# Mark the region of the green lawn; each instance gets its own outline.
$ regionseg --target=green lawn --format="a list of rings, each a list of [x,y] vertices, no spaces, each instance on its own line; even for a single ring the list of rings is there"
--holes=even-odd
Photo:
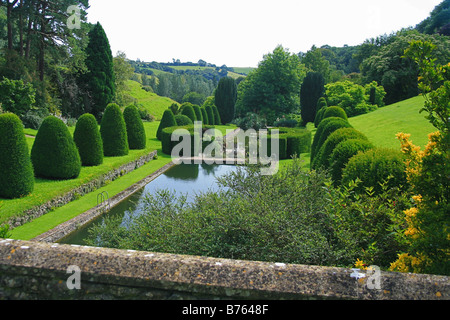
[[[132,80],[127,81],[127,85],[130,89],[128,93],[133,97],[138,100],[138,103],[142,105],[146,110],[156,118],[156,120],[161,120],[163,114],[166,109],[176,102],[170,98],[158,96],[157,94],[145,91],[142,87],[140,83]]]
[[[424,105],[424,99],[421,95],[413,98],[396,103],[379,109],[371,113],[348,119],[352,126],[366,135],[376,146],[396,149],[400,149],[400,144],[396,137],[397,133],[402,132],[411,134],[411,139],[415,145],[423,147],[428,143],[428,134],[437,131],[429,122],[425,117],[426,113],[419,113],[419,111]]]

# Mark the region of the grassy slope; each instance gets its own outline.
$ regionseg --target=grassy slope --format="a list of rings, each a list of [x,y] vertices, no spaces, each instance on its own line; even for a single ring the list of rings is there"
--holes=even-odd
[[[155,120],[161,120],[163,114],[166,109],[176,102],[170,98],[158,96],[157,94],[145,91],[141,88],[141,84],[135,81],[130,80],[126,83],[130,90],[129,94],[133,97],[138,100],[138,103],[142,105],[146,109],[157,119]]]
[[[397,133],[402,132],[411,134],[411,139],[415,145],[423,147],[428,143],[428,134],[437,131],[425,118],[425,113],[418,113],[424,104],[424,98],[420,96],[413,98],[396,103],[379,109],[371,113],[355,117],[349,119],[349,122],[358,130],[365,134],[376,146],[396,149],[400,149],[400,144],[396,137]]]

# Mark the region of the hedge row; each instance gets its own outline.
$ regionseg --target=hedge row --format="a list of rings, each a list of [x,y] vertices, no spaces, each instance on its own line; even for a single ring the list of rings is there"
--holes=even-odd
[[[279,144],[279,152],[280,160],[290,159],[303,153],[309,153],[311,149],[311,133],[309,130],[298,128],[274,128],[279,130],[279,135],[275,136],[270,134],[267,137],[269,140],[267,144],[268,148],[268,156],[272,155],[271,154],[271,147],[270,138],[278,138]],[[270,132],[271,132],[275,129],[271,129]]]
[[[194,125],[189,125],[187,126],[175,126],[163,129],[162,132],[162,138],[161,140],[163,153],[171,155],[173,148],[185,139],[188,139],[187,134],[179,133],[174,132],[179,129],[187,131],[189,138],[191,142],[190,147],[191,145],[191,152],[190,156],[196,156],[199,154],[194,154],[195,147],[198,147],[198,151],[203,151],[210,142],[206,143],[201,142],[199,136],[197,139],[198,133],[194,131]],[[203,135],[207,130],[215,128],[213,126],[202,126],[202,131]],[[199,144],[197,146],[193,143],[197,140]],[[181,154],[181,156],[187,156],[189,155]]]

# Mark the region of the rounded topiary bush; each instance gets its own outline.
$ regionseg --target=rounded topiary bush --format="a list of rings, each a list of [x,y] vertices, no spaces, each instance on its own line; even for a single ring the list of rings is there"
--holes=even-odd
[[[184,126],[193,125],[193,122],[189,117],[185,115],[179,114],[180,115],[176,115],[175,118],[177,126]]]
[[[31,158],[34,168],[36,176],[49,179],[65,180],[77,178],[81,170],[81,159],[76,145],[67,127],[63,121],[53,116],[48,116],[43,122],[36,136],[31,153]]]
[[[365,135],[353,128],[342,128],[337,130],[331,134],[320,148],[311,165],[312,169],[317,169],[321,167],[325,168],[329,168],[330,162],[331,154],[338,144],[346,140],[352,139],[356,139],[367,140],[367,137]]]
[[[196,105],[193,105],[194,113],[195,111],[197,121],[200,121],[204,123],[203,117],[200,106]]]
[[[191,119],[192,123],[193,123],[198,120],[197,119],[193,106],[194,105],[188,104],[186,104],[182,106],[181,116],[182,115],[186,116]]]
[[[160,124],[158,128],[156,136],[158,140],[161,140],[162,138],[162,130],[168,127],[177,126],[177,122],[175,118],[174,114],[171,109],[168,109],[164,111],[163,116],[161,120]]]
[[[402,188],[406,187],[407,183],[406,178],[406,167],[403,154],[399,151],[385,148],[379,148],[377,149],[371,149],[362,153],[359,153],[350,159],[342,174],[342,182],[344,185],[359,178],[363,182],[358,186],[357,191],[364,192],[367,187],[373,187],[374,192],[381,192],[381,188],[380,183],[388,182],[388,187],[391,188],[397,187]]]
[[[220,114],[217,107],[214,105],[213,107],[212,105],[212,109],[214,116],[214,125],[221,125],[222,123],[221,124],[221,119]]]
[[[100,131],[103,143],[104,152],[104,156],[114,157],[119,156],[123,156],[128,155],[129,151],[128,139],[127,134],[127,130],[123,115],[118,105],[113,103],[108,105],[105,111],[101,122],[101,126]]]
[[[23,126],[21,121],[17,115],[10,113],[0,115],[0,198],[11,199],[23,197],[31,193],[34,188],[34,173],[32,163],[30,157],[28,145],[23,130]]]
[[[123,115],[125,122],[126,126],[127,134],[129,149],[134,150],[141,150],[146,148],[146,134],[143,122],[141,118],[138,110],[136,106],[131,105],[124,109]]]
[[[311,161],[313,161],[316,155],[319,151],[321,147],[328,137],[335,131],[342,128],[350,128],[352,127],[348,121],[341,118],[336,117],[327,118],[322,120],[315,134],[311,149]]]
[[[336,146],[333,151],[330,157],[329,164],[330,162],[330,170],[335,186],[340,185],[342,177],[342,172],[345,167],[351,158],[356,155],[360,152],[364,152],[373,148],[374,148],[372,143],[365,139],[349,139],[343,141]]]
[[[213,108],[209,105],[205,106],[205,107],[208,119],[208,125],[213,125],[215,124],[215,120]]]
[[[73,139],[78,149],[81,160],[83,166],[97,166],[103,164],[103,144],[98,125],[96,118],[92,114],[88,114],[88,113],[83,115],[78,119],[74,133]]]
[[[344,120],[348,120],[348,118],[346,112],[342,108],[335,106],[331,106],[326,108],[323,114],[322,120],[326,118],[334,117],[338,117],[344,119]]]
[[[205,125],[209,125],[209,122],[208,115],[205,108],[201,107],[200,109],[202,114],[203,124]]]

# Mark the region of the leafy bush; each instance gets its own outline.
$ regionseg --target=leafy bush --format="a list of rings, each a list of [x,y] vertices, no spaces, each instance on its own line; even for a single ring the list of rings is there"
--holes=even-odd
[[[348,120],[347,114],[346,113],[342,108],[334,106],[330,106],[332,107],[327,107],[324,112],[322,120],[323,119],[333,117],[337,117],[341,118],[345,120]]]
[[[25,128],[30,128],[36,130],[38,130],[44,119],[50,115],[48,111],[45,109],[40,109],[36,110],[31,110],[26,113],[21,119]]]
[[[389,188],[404,188],[407,186],[406,175],[406,167],[404,161],[404,157],[400,151],[390,149],[380,148],[378,149],[371,149],[363,153],[360,153],[350,159],[342,174],[342,183],[346,184],[358,179],[362,181],[361,185],[356,189],[360,192],[365,192],[365,188],[373,188],[374,191],[378,193],[381,191],[380,183],[389,180]]]
[[[193,123],[191,119],[187,116],[180,114],[179,114],[175,116],[175,120],[177,124],[177,126],[184,126],[193,125]]]
[[[203,124],[205,125],[209,125],[209,122],[208,115],[205,108],[201,107],[200,109],[202,114]]]
[[[345,167],[351,158],[356,155],[360,152],[364,152],[375,147],[368,140],[354,139],[349,139],[343,141],[336,146],[333,151],[329,159],[331,175],[335,185],[340,185],[342,177],[342,172]]]
[[[146,148],[146,134],[144,126],[138,110],[133,104],[124,109],[123,116],[125,121],[127,132],[128,141],[129,149],[134,150],[141,150]]]
[[[335,131],[342,128],[350,128],[352,127],[349,122],[341,118],[333,117],[327,118],[322,120],[316,132],[311,149],[311,161],[313,161],[316,155],[328,137]]]
[[[170,109],[168,109],[164,111],[160,124],[158,128],[156,136],[158,140],[161,140],[162,138],[162,131],[163,129],[168,127],[177,126],[177,122],[174,115],[173,111]]]
[[[13,113],[21,117],[25,115],[32,107],[35,102],[35,91],[33,87],[30,83],[26,84],[21,80],[11,80],[7,78],[3,78],[0,82],[0,102],[1,106],[4,111]]]
[[[0,116],[0,197],[9,199],[18,198],[30,194],[34,188],[34,173],[31,161],[28,147],[23,130],[22,122],[20,121],[19,117],[11,113],[1,114]]]
[[[181,108],[181,115],[184,115],[191,119],[192,123],[193,123],[198,120],[197,119],[194,109],[192,104],[188,103],[184,103]]]
[[[203,117],[200,106],[196,105],[193,105],[193,107],[196,117],[197,121],[202,121],[200,122],[204,123]]]
[[[281,127],[290,128],[294,128],[298,125],[298,121],[294,119],[282,119],[274,123],[274,127]]]
[[[317,169],[321,167],[328,168],[330,165],[330,161],[331,155],[334,150],[338,144],[346,140],[352,139],[356,139],[367,140],[366,136],[353,128],[343,128],[337,130],[330,135],[320,149],[316,156],[315,156],[311,166],[313,169]]]
[[[127,134],[127,130],[124,118],[122,112],[117,104],[112,103],[107,106],[105,111],[101,122],[101,126],[100,130],[102,138],[104,150],[104,155],[110,157],[123,156],[128,155],[129,151],[128,139]]]
[[[212,106],[208,105],[207,105],[203,108],[205,108],[207,114],[208,120],[208,125],[214,125],[216,121],[215,122],[214,112]]]
[[[317,111],[314,123],[316,128],[318,128],[318,125],[319,127],[321,121],[322,121],[324,114],[327,108],[326,106],[324,107],[323,107],[319,110]]]
[[[81,161],[83,166],[97,166],[103,163],[103,144],[101,136],[99,131],[97,119],[91,114],[84,114],[78,119],[74,133],[73,137],[74,141],[77,146],[80,155]]]
[[[177,145],[184,139],[190,139],[191,143],[191,156],[195,156],[194,152],[195,150],[195,135],[198,135],[198,133],[194,131],[194,125],[183,126],[171,127],[163,129],[162,134],[162,141],[161,139],[162,146],[162,150],[165,154],[172,155],[172,149]],[[189,137],[184,137],[183,139],[184,134],[174,133],[177,129],[183,129],[189,131]],[[212,126],[203,126],[202,130],[204,134],[208,129],[215,128]],[[198,151],[202,151],[209,143],[202,146],[198,145]],[[202,143],[199,138],[197,142]],[[173,137],[175,141],[172,141],[172,137]]]
[[[239,118],[234,120],[235,124],[240,128],[244,130],[253,129],[258,130],[263,129],[267,127],[266,119],[254,113],[247,113],[245,117],[243,118]]]
[[[77,178],[81,170],[81,159],[76,145],[67,127],[63,121],[53,116],[48,116],[43,122],[36,136],[31,153],[31,157],[36,176],[44,178],[65,180]]]
[[[219,125],[223,124],[221,122],[221,118],[217,107],[214,105],[212,108],[214,115],[214,125]]]

